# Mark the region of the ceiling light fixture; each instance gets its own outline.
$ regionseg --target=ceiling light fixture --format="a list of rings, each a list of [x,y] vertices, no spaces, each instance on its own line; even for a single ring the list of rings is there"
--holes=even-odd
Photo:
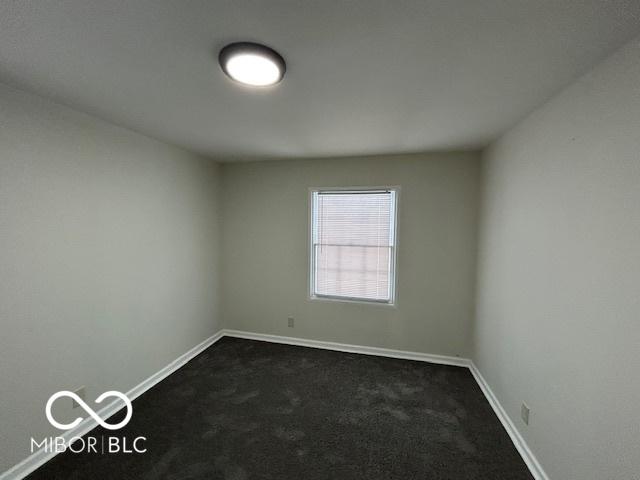
[[[245,85],[262,87],[276,84],[281,81],[286,70],[285,60],[274,50],[264,45],[248,42],[238,42],[227,45],[220,51],[218,59],[222,70],[232,79]]]

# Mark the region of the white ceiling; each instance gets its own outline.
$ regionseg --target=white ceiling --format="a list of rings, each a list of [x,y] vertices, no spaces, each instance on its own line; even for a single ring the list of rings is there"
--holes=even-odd
[[[334,156],[476,148],[483,146],[600,59],[640,32],[640,0],[398,0],[306,1],[118,0],[0,0],[0,81],[24,88],[152,136],[222,160]],[[280,52],[289,66],[284,81],[274,89],[254,91],[231,83],[217,66],[217,51],[227,43],[242,40],[264,42]]]

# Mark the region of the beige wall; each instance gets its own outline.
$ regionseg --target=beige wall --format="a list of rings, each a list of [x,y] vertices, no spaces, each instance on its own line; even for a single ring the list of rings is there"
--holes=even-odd
[[[640,477],[640,455],[640,271],[640,39],[636,40],[549,102],[496,142],[484,155],[484,177],[479,258],[477,321],[475,327],[475,362],[553,480],[629,480]],[[532,408],[530,426],[525,426],[518,416],[522,400]]]
[[[89,401],[107,389],[128,390],[218,330],[218,168],[215,163],[0,84],[0,473],[29,455],[29,438],[57,434],[44,418],[44,404],[52,393],[85,385]]]
[[[425,155],[375,157],[356,159],[329,159],[223,164],[223,315],[225,327],[257,332],[440,354],[467,356],[469,352],[470,324],[473,311],[477,193],[479,164],[476,154],[454,153]],[[308,299],[309,251],[309,187],[379,186],[400,185],[398,236],[397,306],[362,304]],[[295,317],[295,329],[287,328],[287,316]]]

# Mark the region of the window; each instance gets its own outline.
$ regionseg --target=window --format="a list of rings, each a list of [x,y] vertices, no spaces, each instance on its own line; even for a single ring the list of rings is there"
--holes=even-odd
[[[369,189],[367,190],[312,190],[311,253],[311,295],[315,297],[364,301],[392,304],[394,300],[395,254],[396,234],[396,189]]]

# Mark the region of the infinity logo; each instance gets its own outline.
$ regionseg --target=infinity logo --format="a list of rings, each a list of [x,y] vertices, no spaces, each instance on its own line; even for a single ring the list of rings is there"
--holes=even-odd
[[[54,427],[63,430],[69,430],[75,428],[82,422],[83,418],[79,417],[72,422],[67,424],[63,424],[56,421],[51,414],[51,407],[56,400],[61,397],[68,397],[74,400],[99,424],[103,427],[110,430],[116,430],[122,428],[130,421],[132,414],[132,404],[128,397],[122,393],[117,391],[107,391],[100,395],[94,402],[101,403],[105,398],[112,397],[116,397],[122,400],[125,404],[127,411],[125,418],[120,422],[116,424],[110,424],[106,422],[86,403],[75,393],[68,391],[59,391],[50,397],[46,404],[45,413],[48,420]]]

